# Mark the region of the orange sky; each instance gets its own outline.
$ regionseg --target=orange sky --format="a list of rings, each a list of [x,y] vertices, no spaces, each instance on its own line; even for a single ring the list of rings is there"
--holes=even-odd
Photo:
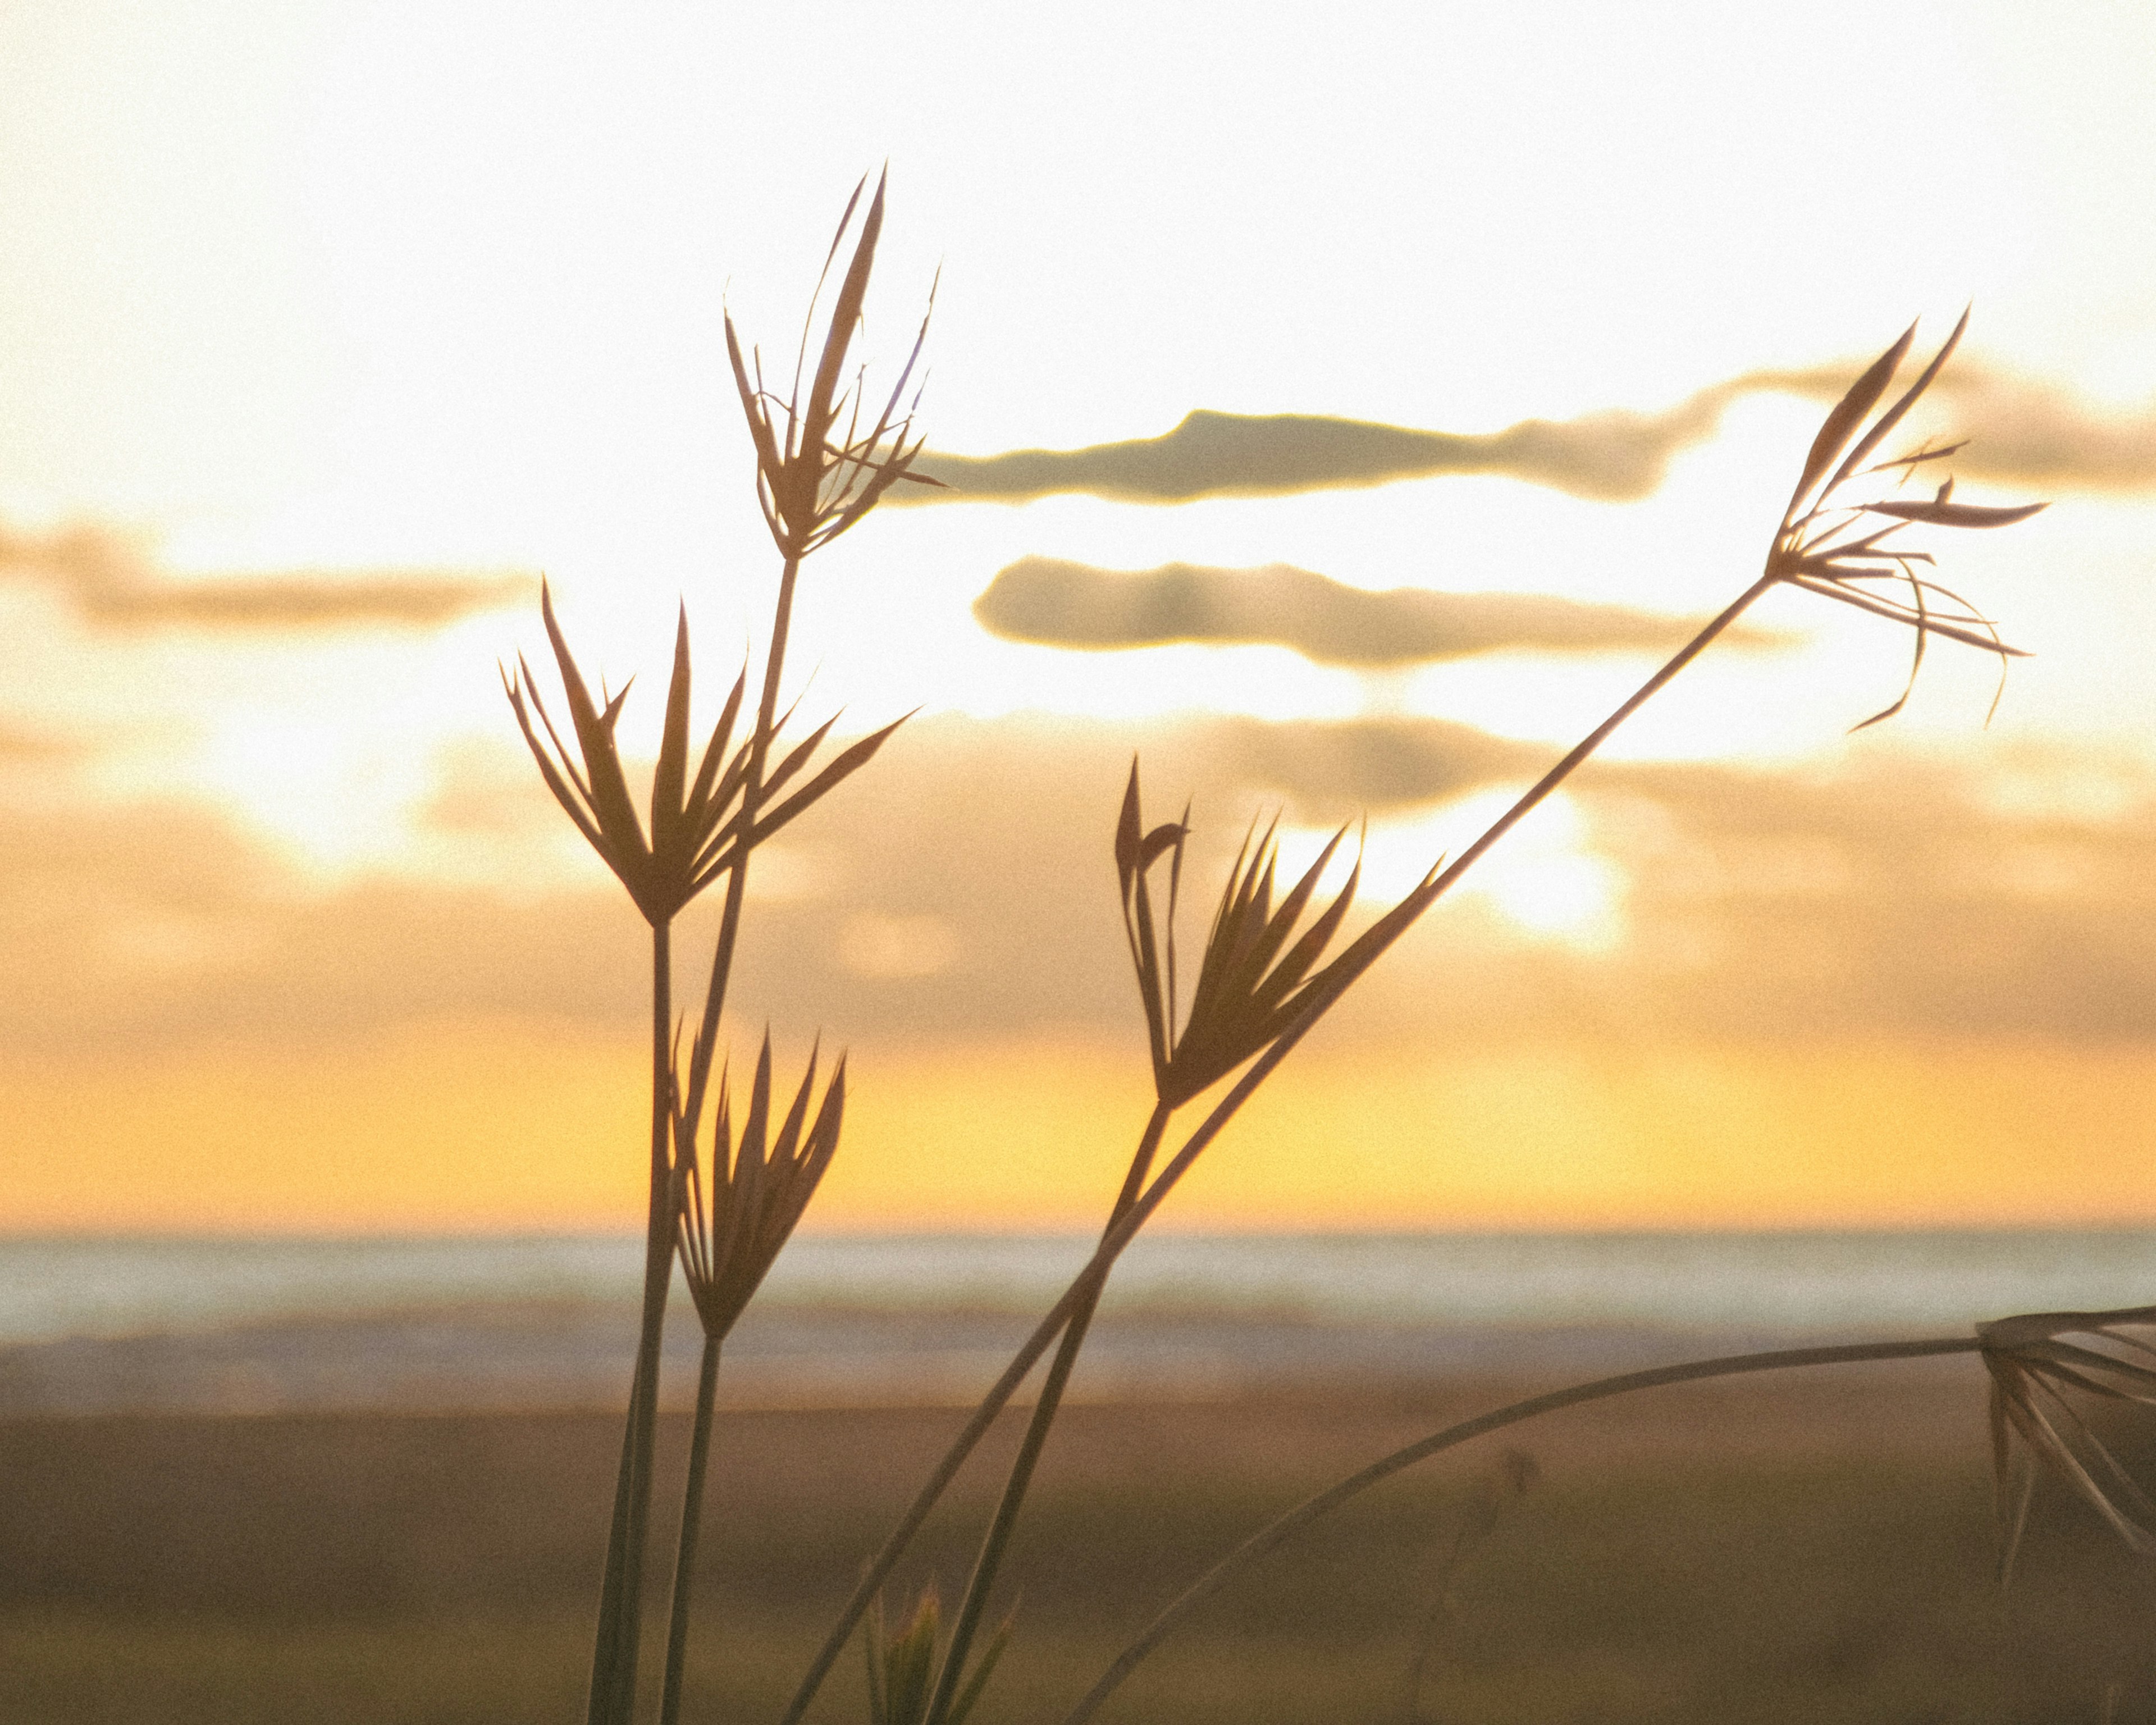
[[[1501,1049],[1435,1057],[1411,1048],[1310,1050],[1203,1160],[1162,1217],[1162,1226],[1286,1230],[2096,1224],[2148,1220],[2146,1123],[2156,1105],[2156,1054],[2015,1045],[1867,1045],[1779,1050],[1747,1047]],[[18,1227],[349,1232],[636,1226],[644,1197],[627,1132],[641,1106],[644,1050],[624,1043],[509,1027],[427,1026],[364,1050],[273,1057],[240,1050],[125,1063],[18,1060],[0,1069],[6,1131],[44,1136],[53,1153],[9,1174],[10,1220]],[[1102,1213],[1150,1100],[1124,1051],[1065,1043],[875,1052],[854,1081],[844,1150],[815,1204],[815,1224],[826,1229],[1085,1228]]]
[[[707,714],[738,655],[761,640],[772,570],[718,334],[720,303],[783,357],[844,193],[866,164],[893,163],[891,218],[863,341],[887,382],[938,280],[922,424],[934,451],[1081,453],[949,465],[991,501],[882,511],[811,565],[787,694],[845,736],[920,709],[877,762],[759,862],[737,1008],[798,1053],[819,1029],[856,1060],[847,1139],[812,1226],[1086,1226],[1111,1189],[1144,1095],[1107,839],[1134,751],[1156,819],[1194,798],[1200,903],[1255,810],[1280,810],[1291,858],[1367,814],[1366,915],[1478,827],[1755,570],[1812,429],[1838,383],[1920,312],[1932,341],[1974,296],[1975,330],[1922,430],[1969,438],[1962,498],[2057,500],[2035,522],[1941,547],[1943,572],[2028,649],[1990,726],[1991,663],[1943,648],[1894,724],[1847,734],[1902,688],[1907,644],[1875,619],[1779,593],[1441,906],[1192,1178],[1167,1216],[1188,1227],[1661,1226],[2148,1219],[2145,1096],[2156,1066],[2156,602],[2146,573],[2156,531],[2156,24],[2142,8],[1902,4],[1737,13],[1726,8],[1348,10],[1325,36],[1256,18],[1230,36],[1106,4],[1050,13],[715,21],[686,7],[607,20],[470,4],[261,3],[1,18],[0,195],[14,213],[0,311],[0,1229],[574,1228],[634,1222],[644,1121],[640,928],[540,788],[501,696],[497,663],[539,649],[534,578],[546,570],[588,668],[639,682],[622,732],[648,755],[675,607],[686,600]],[[1272,414],[1276,484],[1207,452],[1255,424]],[[740,66],[816,67],[818,127],[799,136],[798,90]],[[1398,454],[1342,455],[1327,415]],[[684,928],[685,976],[708,949],[702,912]]]

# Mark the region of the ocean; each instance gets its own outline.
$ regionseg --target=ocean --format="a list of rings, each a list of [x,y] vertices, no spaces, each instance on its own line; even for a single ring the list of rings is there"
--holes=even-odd
[[[2156,1302],[2156,1230],[1149,1235],[1119,1265],[1072,1393],[1091,1398],[1192,1397],[1473,1376],[1562,1380],[1701,1355],[1820,1341],[1949,1334],[2010,1313]],[[0,1414],[619,1406],[625,1396],[640,1270],[640,1241],[627,1235],[442,1238],[0,1238]],[[1087,1256],[1090,1240],[1077,1235],[822,1235],[793,1241],[726,1348],[721,1397],[737,1406],[972,1401]],[[688,1396],[698,1337],[685,1299],[672,1308],[666,1394]]]

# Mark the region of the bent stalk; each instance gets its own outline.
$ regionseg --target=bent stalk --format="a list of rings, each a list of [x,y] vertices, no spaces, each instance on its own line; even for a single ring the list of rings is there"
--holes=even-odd
[[[1483,1435],[1554,1411],[1637,1391],[1682,1383],[1810,1366],[1979,1353],[1984,1344],[1975,1337],[1912,1341],[1781,1350],[1726,1357],[1624,1374],[1534,1397],[1443,1430],[1389,1455],[1281,1516],[1229,1553],[1161,1612],[1064,1720],[1062,1725],[1082,1725],[1161,1641],[1243,1568],[1369,1487],[1423,1459]]]

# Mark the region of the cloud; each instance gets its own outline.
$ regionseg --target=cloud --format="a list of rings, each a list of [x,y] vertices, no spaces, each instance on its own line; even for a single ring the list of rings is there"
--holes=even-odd
[[[1606,851],[1630,875],[1633,936],[1623,1011],[1655,999],[1676,1028],[1802,1040],[1821,1034],[2019,1037],[2087,1045],[2156,1037],[2156,783],[2139,767],[2094,773],[2088,761],[2034,753],[1978,768],[1879,757],[1826,778],[1665,765],[1605,768],[1584,790]],[[1989,782],[2000,770],[2047,788],[2051,807],[2003,808]],[[2102,794],[2077,810],[2059,793],[2102,778]]]
[[[1834,773],[1625,762],[1589,768],[1572,791],[1591,846],[1622,878],[1623,938],[1594,952],[1534,939],[1471,892],[1440,906],[1349,1000],[1329,1039],[1378,1035],[1443,1043],[1671,1038],[1819,1045],[1862,1039],[2002,1038],[2097,1046],[2156,1039],[2156,776],[2123,766],[2078,809],[2069,795],[2092,778],[2086,760],[2003,757],[1981,770],[1876,752]],[[853,1045],[1071,1033],[1139,1045],[1110,847],[1132,749],[1142,747],[1148,814],[1168,819],[1195,793],[1183,937],[1201,939],[1211,892],[1254,814],[1280,808],[1296,827],[1399,812],[1529,777],[1553,752],[1424,720],[1276,726],[1252,720],[1150,726],[947,717],[908,726],[862,776],[803,821],[769,858],[742,952],[736,996],[756,1024]],[[200,807],[149,805],[74,811],[0,808],[0,935],[13,981],[0,995],[0,1047],[128,1052],[210,1040],[268,1046],[340,1042],[426,1023],[498,1018],[581,1022],[633,1034],[646,1012],[644,927],[609,880],[504,862],[495,884],[377,877],[323,890],[258,839]],[[551,812],[543,790],[506,744],[489,763],[463,759],[459,796],[499,812],[486,842],[502,843]],[[675,961],[685,977],[706,961],[713,906],[684,919]]]
[[[1260,803],[1308,824],[1450,794],[1522,771],[1532,751],[1435,720],[1270,726],[1254,721],[1154,726],[947,719],[909,725],[865,773],[792,833],[763,876],[810,883],[758,902],[742,956],[739,997],[783,1028],[826,1026],[843,1040],[971,1034],[1046,1024],[1122,1025],[1128,1001],[1110,848],[1116,813],[1134,750],[1143,748],[1149,794],[1163,806],[1198,791],[1196,864],[1223,868]],[[500,887],[404,877],[360,880],[326,891],[295,875],[274,850],[202,806],[156,804],[59,811],[0,808],[0,942],[18,983],[0,994],[0,1047],[150,1046],[199,1039],[337,1040],[431,1019],[507,1015],[634,1024],[644,996],[643,924],[594,863],[578,885],[554,863],[560,819],[528,763],[505,745],[485,760],[469,747],[446,762],[446,782],[423,813],[431,834],[498,860]],[[518,843],[546,847],[544,867],[514,866]],[[680,937],[685,955],[709,934],[691,915]]]
[[[2136,413],[2105,412],[2056,386],[1957,359],[1942,375],[1932,393],[1949,409],[1952,437],[1970,439],[1953,461],[1955,472],[1968,479],[2010,485],[2103,492],[2134,492],[2156,489],[2156,405]],[[1726,386],[1732,393],[1778,392],[1832,402],[1847,388],[1852,372],[1844,367],[1751,372]]]
[[[159,575],[139,547],[124,537],[96,527],[79,526],[39,536],[0,528],[0,580],[34,583],[55,592],[92,627],[114,630],[167,629],[316,631],[370,626],[427,629],[528,598],[533,584],[526,576],[454,575],[406,571],[367,571],[334,574],[311,572],[177,581]]]
[[[1636,501],[1658,489],[1673,456],[1712,437],[1727,408],[1745,395],[1780,392],[1829,402],[1839,398],[1863,367],[1861,360],[1845,365],[1757,371],[1706,388],[1660,413],[1609,410],[1567,421],[1526,420],[1493,434],[1461,434],[1312,414],[1244,415],[1197,409],[1164,435],[1064,450],[1022,449],[977,458],[929,451],[917,466],[950,488],[909,487],[891,503],[1020,502],[1060,493],[1084,493],[1117,501],[1167,504],[1211,497],[1281,495],[1315,490],[1366,487],[1445,475],[1496,474],[1603,501]],[[2102,491],[2141,491],[2156,488],[2156,407],[2129,413],[2104,413],[2057,387],[1957,360],[1933,390],[1973,437],[1954,470],[1971,480]]]
[[[1532,418],[1491,434],[1460,434],[1317,415],[1243,415],[1197,409],[1163,436],[1065,450],[1024,449],[982,458],[928,452],[916,468],[951,488],[911,487],[889,501],[912,505],[952,501],[1020,502],[1057,493],[1081,492],[1121,501],[1166,504],[1214,496],[1269,496],[1322,489],[1366,487],[1440,475],[1498,474],[1602,501],[1634,501],[1659,487],[1672,454],[1712,435],[1733,392],[1722,385],[1657,414],[1608,411],[1562,423]]]
[[[1502,649],[1576,652],[1672,649],[1690,636],[1697,624],[1625,608],[1530,594],[1438,593],[1416,588],[1368,592],[1287,564],[1241,570],[1175,564],[1128,573],[1040,557],[1028,557],[1002,569],[973,606],[974,616],[993,634],[1014,640],[1077,649],[1120,649],[1183,642],[1284,645],[1318,663],[1373,668],[1399,666]],[[1740,637],[1754,644],[1774,639],[1754,630]]]

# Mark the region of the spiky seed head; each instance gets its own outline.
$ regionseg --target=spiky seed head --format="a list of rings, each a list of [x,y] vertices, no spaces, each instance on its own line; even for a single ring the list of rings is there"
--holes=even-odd
[[[887,1633],[880,1598],[871,1604],[865,1627],[870,1725],[925,1725],[933,1697],[941,1628],[940,1596],[932,1580],[924,1589],[905,1629],[894,1638]],[[965,1725],[1008,1644],[1015,1619],[1015,1611],[1000,1626],[944,1714],[944,1725]]]
[[[2156,1505],[2092,1430],[2076,1403],[2111,1401],[2156,1408],[2156,1306],[2097,1312],[2026,1314],[1979,1326],[1981,1355],[1991,1381],[1989,1416],[2001,1537],[2000,1578],[2008,1581],[2025,1527],[2037,1471],[2047,1467],[2079,1494],[2131,1549],[2142,1555],[2156,1555]]]
[[[830,720],[764,770],[752,833],[742,833],[742,793],[751,763],[752,738],[732,745],[746,686],[746,671],[737,676],[691,778],[689,773],[691,659],[685,610],[679,619],[660,750],[649,799],[649,837],[637,814],[615,732],[629,689],[593,701],[555,615],[549,588],[542,583],[542,615],[568,710],[573,750],[557,729],[528,664],[519,655],[515,672],[503,671],[504,690],[545,783],[570,818],[654,926],[667,922],[750,850],[782,829],[870,761],[905,719],[901,719],[853,743],[810,773],[808,768],[837,720]],[[785,726],[783,717],[773,725],[773,741]]]
[[[1276,823],[1247,837],[1229,875],[1212,925],[1183,1021],[1179,1026],[1174,924],[1183,854],[1190,830],[1187,819],[1145,829],[1140,809],[1137,768],[1135,761],[1117,826],[1115,846],[1127,941],[1146,1015],[1158,1096],[1170,1107],[1187,1101],[1271,1044],[1333,983],[1334,965],[1314,968],[1345,918],[1359,881],[1359,862],[1337,896],[1297,938],[1296,926],[1312,901],[1321,878],[1347,836],[1343,827],[1276,906]],[[1150,871],[1164,855],[1172,860],[1167,915],[1156,920],[1149,884]]]
[[[1934,557],[1897,536],[1912,523],[1958,529],[1999,527],[2028,519],[2047,506],[2042,503],[2008,507],[1974,506],[1952,502],[1953,480],[1943,480],[1929,501],[1873,497],[1843,501],[1843,488],[1870,476],[1899,472],[1905,481],[1922,468],[1948,459],[1964,445],[1924,446],[1898,457],[1873,461],[1881,446],[1931,387],[1958,346],[1969,322],[1968,312],[1912,386],[1872,418],[1915,338],[1913,325],[1864,372],[1826,416],[1811,446],[1770,552],[1768,573],[1779,581],[1909,626],[1914,631],[1908,683],[1899,699],[1856,726],[1859,730],[1901,712],[1914,685],[1928,639],[1934,635],[1994,653],[2002,663],[2024,655],[2002,640],[1994,624],[1958,593],[1918,572],[1933,567]]]
[[[550,588],[542,583],[542,615],[555,658],[575,744],[573,752],[556,727],[528,665],[520,655],[514,674],[504,671],[505,691],[546,784],[579,830],[622,883],[643,915],[655,926],[669,922],[701,888],[695,867],[698,855],[727,829],[727,809],[738,797],[745,751],[736,751],[733,768],[722,771],[745,684],[738,678],[708,741],[693,783],[688,778],[691,661],[685,610],[679,622],[659,763],[652,789],[649,839],[629,791],[615,729],[629,689],[593,701],[552,606]]]
[[[773,1129],[771,1047],[767,1031],[761,1046],[740,1136],[733,1136],[730,1086],[723,1072],[715,1114],[709,1195],[706,1200],[696,1146],[696,1123],[681,1112],[678,1081],[675,1115],[677,1250],[694,1304],[707,1337],[721,1340],[731,1331],[793,1230],[825,1173],[839,1144],[845,1099],[845,1059],[839,1058],[812,1124],[808,1117],[817,1075],[818,1055],[813,1050],[804,1076],[782,1122]]]
[[[807,317],[793,382],[783,400],[765,387],[759,352],[746,357],[730,315],[723,320],[730,362],[757,454],[758,498],[768,529],[783,556],[797,561],[855,526],[895,483],[942,484],[911,470],[924,444],[911,429],[920,393],[903,401],[924,346],[935,290],[910,355],[886,403],[864,429],[865,374],[842,390],[849,352],[862,312],[884,217],[887,173],[879,178],[836,296],[804,403],[801,382],[817,301],[853,220],[866,180],[856,185],[833,240]]]

